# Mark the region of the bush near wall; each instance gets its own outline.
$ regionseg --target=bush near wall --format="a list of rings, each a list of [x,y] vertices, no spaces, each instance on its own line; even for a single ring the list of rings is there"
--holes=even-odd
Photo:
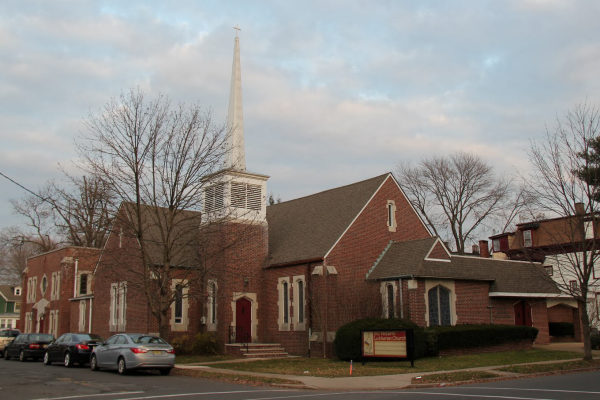
[[[593,350],[600,350],[600,335],[592,335],[591,338],[591,345]]]
[[[174,347],[177,355],[209,355],[218,354],[219,344],[217,337],[214,333],[199,333],[192,338],[187,335],[179,336],[173,339],[170,344]]]
[[[336,333],[336,337],[334,343],[336,354],[339,359],[347,361],[360,359],[362,355],[361,347],[362,345],[361,334],[361,330],[378,330],[401,329],[414,329],[415,351],[415,358],[421,358],[425,356],[427,347],[425,336],[423,329],[411,321],[402,319],[366,318],[351,322],[339,328]]]
[[[429,347],[428,354],[434,354],[441,350],[460,348],[469,348],[499,345],[509,341],[535,340],[538,333],[538,329],[533,327],[506,325],[458,325],[454,326],[436,326],[427,328],[427,334]],[[432,344],[436,347],[432,348]]]
[[[549,335],[555,337],[574,336],[574,323],[558,322],[549,322]]]

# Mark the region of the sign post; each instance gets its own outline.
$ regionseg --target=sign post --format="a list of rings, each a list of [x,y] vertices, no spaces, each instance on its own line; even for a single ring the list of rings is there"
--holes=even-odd
[[[379,358],[394,358],[410,360],[412,368],[414,365],[414,333],[413,329],[404,329],[402,330],[361,330],[361,336],[362,364],[364,365],[368,359]]]

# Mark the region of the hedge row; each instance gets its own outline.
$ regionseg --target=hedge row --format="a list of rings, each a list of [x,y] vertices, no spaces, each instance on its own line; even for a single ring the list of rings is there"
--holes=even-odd
[[[435,339],[430,338],[428,342],[435,341],[435,350],[442,350],[456,348],[467,348],[497,345],[510,341],[533,340],[537,337],[538,329],[533,327],[506,325],[458,325],[454,326],[438,326],[427,328],[428,336],[435,336]]]
[[[591,338],[591,343],[592,349],[596,350],[600,350],[600,335],[592,335]]]
[[[361,330],[394,329],[413,329],[415,341],[415,359],[437,354],[441,350],[457,348],[468,348],[489,346],[502,344],[508,341],[536,340],[538,330],[532,327],[505,325],[472,325],[440,326],[430,327],[425,330],[409,320],[397,319],[368,318],[354,321],[343,326],[337,331],[334,345],[338,358],[345,360],[356,360],[361,358]]]

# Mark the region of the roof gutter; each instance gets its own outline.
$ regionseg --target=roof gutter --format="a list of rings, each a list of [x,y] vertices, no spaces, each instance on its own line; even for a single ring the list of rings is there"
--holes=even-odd
[[[324,261],[324,257],[320,257],[322,258],[317,258],[302,260],[295,261],[283,263],[275,264],[268,265],[267,268],[284,267],[289,266],[306,264],[315,262]]]

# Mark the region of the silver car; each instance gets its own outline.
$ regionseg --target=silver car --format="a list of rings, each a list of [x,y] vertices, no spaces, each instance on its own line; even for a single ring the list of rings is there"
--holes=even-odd
[[[96,371],[101,368],[110,369],[116,369],[122,376],[130,371],[141,369],[158,369],[162,375],[168,375],[175,364],[175,352],[172,346],[158,336],[146,334],[128,333],[123,333],[114,335],[100,345],[93,349],[90,361],[92,371]]]

